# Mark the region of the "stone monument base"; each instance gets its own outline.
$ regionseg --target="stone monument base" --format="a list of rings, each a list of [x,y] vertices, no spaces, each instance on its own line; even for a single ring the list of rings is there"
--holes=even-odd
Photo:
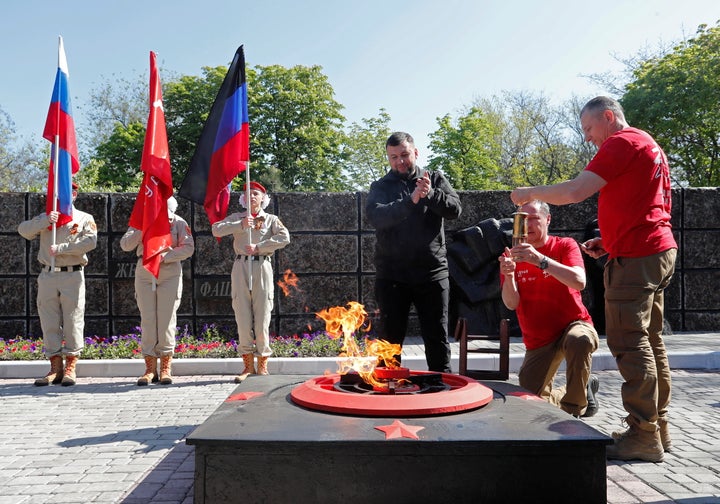
[[[291,402],[292,389],[312,377],[304,376],[272,375],[248,377],[214,413],[187,438],[187,443],[195,447],[195,503],[267,502],[272,503],[353,503],[390,502],[394,504],[429,502],[478,503],[539,502],[606,503],[606,469],[605,446],[613,440],[589,426],[519,388],[504,382],[482,382],[493,391],[493,401],[475,410],[439,416],[393,418],[349,416],[306,409]]]

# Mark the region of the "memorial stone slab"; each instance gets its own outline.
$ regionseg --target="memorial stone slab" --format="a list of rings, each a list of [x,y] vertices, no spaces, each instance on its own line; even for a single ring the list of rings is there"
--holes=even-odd
[[[298,193],[290,194],[280,193],[276,195],[278,207],[278,216],[290,231],[292,236],[293,231],[313,231],[322,232],[345,231],[355,231],[357,227],[358,198],[356,193]]]
[[[699,229],[716,229],[720,228],[720,188],[694,188],[690,189],[683,189],[683,204],[679,205],[673,200],[674,208],[676,205],[678,210],[683,210],[682,217],[684,220],[679,223],[678,227],[688,230]],[[678,222],[674,218],[673,222]]]
[[[25,254],[27,241],[16,232],[9,235],[0,235],[0,275],[14,275],[26,273],[26,256]]]
[[[358,268],[358,239],[356,235],[333,235],[329,234],[315,235],[296,234],[291,236],[291,243],[282,250],[282,258],[280,262],[280,274],[289,268],[297,274],[304,273],[339,272],[356,272]]]
[[[8,278],[0,282],[0,313],[3,316],[12,316],[23,317],[26,313],[26,283],[24,278]]]
[[[0,233],[6,233],[13,234],[17,233],[17,227],[20,222],[27,219],[26,214],[26,193],[3,193],[0,199]]]

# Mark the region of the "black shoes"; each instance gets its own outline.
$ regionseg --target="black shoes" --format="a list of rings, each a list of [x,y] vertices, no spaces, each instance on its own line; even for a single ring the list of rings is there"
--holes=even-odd
[[[591,374],[588,381],[587,388],[587,398],[588,404],[586,410],[581,416],[585,418],[594,416],[597,413],[599,406],[596,396],[599,388],[599,378],[595,375]]]

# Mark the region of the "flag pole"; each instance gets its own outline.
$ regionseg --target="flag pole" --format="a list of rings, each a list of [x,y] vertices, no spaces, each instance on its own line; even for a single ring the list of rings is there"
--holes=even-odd
[[[250,183],[251,179],[250,174],[250,165],[249,144],[248,147],[248,157],[245,169],[246,177],[246,187],[245,196],[247,207],[248,216],[251,214],[250,203]],[[250,260],[248,260],[249,276],[248,274],[249,284],[249,291],[252,292],[253,281],[252,266],[253,266],[254,256],[250,256]],[[252,226],[248,230],[248,243],[252,243]],[[243,73],[245,64],[244,57],[244,51],[242,52],[243,58]],[[245,100],[245,106],[247,106],[247,100]],[[247,82],[245,82],[245,86],[247,86]]]
[[[56,133],[54,146],[53,148],[54,152],[53,173],[53,212],[57,212],[57,206],[59,194],[58,177],[59,140],[59,134]],[[57,222],[52,222],[52,246],[56,245],[57,229]],[[51,253],[51,267],[54,271],[55,263],[55,255]]]
[[[248,159],[245,172],[246,174],[246,184],[245,197],[247,213],[247,217],[251,215],[250,190],[250,164]],[[253,266],[254,256],[250,254],[248,262],[248,269],[249,291],[252,292],[253,282]],[[248,235],[248,244],[252,243],[252,227],[248,227],[247,233]]]
[[[58,111],[54,147],[53,172],[53,212],[57,212],[57,206],[59,194],[58,168],[59,160],[59,143],[60,121],[60,99],[58,99],[57,104]],[[52,246],[56,245],[57,229],[57,222],[52,222]],[[60,67],[60,48],[62,45],[62,36],[59,36],[58,45],[58,70]],[[58,79],[58,97],[60,97],[62,92],[61,87],[62,83],[62,79]],[[55,255],[51,254],[51,267],[53,271],[55,267]]]

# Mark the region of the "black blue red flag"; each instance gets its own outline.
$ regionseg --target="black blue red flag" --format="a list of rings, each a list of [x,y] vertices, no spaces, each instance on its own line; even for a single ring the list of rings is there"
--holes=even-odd
[[[249,122],[247,104],[247,89],[243,45],[237,50],[206,121],[189,167],[178,194],[183,197],[203,206],[211,224],[225,218],[229,204],[230,184],[237,175],[247,169],[249,162]]]

